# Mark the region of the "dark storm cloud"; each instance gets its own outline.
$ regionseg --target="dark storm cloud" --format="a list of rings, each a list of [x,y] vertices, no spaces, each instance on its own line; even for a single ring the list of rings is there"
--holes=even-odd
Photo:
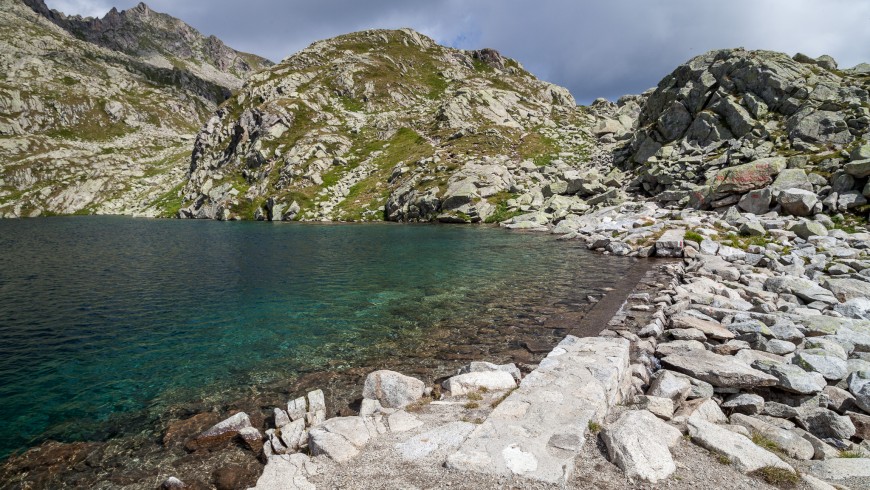
[[[561,0],[335,0],[320,1],[238,0],[153,0],[147,3],[154,9],[179,17],[206,34],[215,34],[236,49],[252,52],[277,61],[317,40],[361,29],[412,27],[447,45],[463,48],[493,47],[523,63],[528,69],[543,79],[568,87],[582,104],[598,97],[616,98],[625,93],[638,93],[654,85],[679,64],[710,49],[741,47],[834,56],[844,68],[870,59],[870,2],[859,0],[735,0],[724,2],[696,0],[621,0],[599,1]],[[121,9],[135,6],[136,0],[48,0],[50,6],[65,12],[100,16],[114,5]]]

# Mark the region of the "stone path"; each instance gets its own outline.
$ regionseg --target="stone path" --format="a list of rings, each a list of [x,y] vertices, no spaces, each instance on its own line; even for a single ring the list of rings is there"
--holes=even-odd
[[[570,478],[576,456],[584,444],[584,438],[591,425],[601,423],[609,408],[622,400],[630,384],[629,357],[629,343],[626,339],[582,338],[568,336],[492,413],[485,422],[474,430],[458,451],[448,457],[447,466],[453,469],[499,475],[516,475],[551,483],[564,483]]]

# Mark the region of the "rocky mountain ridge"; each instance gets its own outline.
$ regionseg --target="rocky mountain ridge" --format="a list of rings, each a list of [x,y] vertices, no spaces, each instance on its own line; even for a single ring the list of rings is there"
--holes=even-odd
[[[43,0],[22,0],[38,13],[78,38],[108,49],[124,53],[160,68],[184,70],[200,78],[224,87],[230,91],[239,89],[248,76],[274,63],[258,56],[237,51],[227,46],[215,36],[205,36],[181,20],[165,14],[156,12],[141,2],[135,7],[121,12],[114,7],[102,18],[70,16],[47,7]]]
[[[19,0],[1,0],[0,5],[0,151],[0,217],[24,217],[55,214],[128,214],[152,216],[172,214],[177,207],[177,192],[189,162],[189,149],[196,131],[229,93],[228,87],[176,67],[160,67],[147,60],[116,51],[77,38]]]
[[[181,216],[224,219],[323,220],[486,221],[519,189],[527,187],[519,174],[533,173],[558,155],[575,162],[586,157],[583,115],[566,89],[537,80],[518,64],[493,50],[467,51],[446,48],[412,30],[357,32],[317,43],[254,77],[206,123],[196,140]]]

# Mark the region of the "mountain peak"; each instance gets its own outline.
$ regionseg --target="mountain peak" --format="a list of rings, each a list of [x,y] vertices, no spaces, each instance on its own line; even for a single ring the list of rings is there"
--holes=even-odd
[[[23,0],[30,8],[77,37],[108,49],[121,52],[162,68],[187,70],[197,77],[233,90],[238,89],[249,75],[273,64],[269,61],[254,55],[235,51],[213,36],[206,37],[184,22],[167,14],[156,12],[143,2],[128,10],[120,11],[114,7],[101,19],[67,16],[60,12],[48,9],[43,0]]]

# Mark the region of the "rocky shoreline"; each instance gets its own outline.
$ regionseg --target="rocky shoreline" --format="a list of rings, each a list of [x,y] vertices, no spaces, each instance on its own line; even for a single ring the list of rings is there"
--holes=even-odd
[[[647,292],[633,294],[599,337],[567,337],[534,371],[523,376],[516,366],[474,362],[440,385],[432,386],[396,372],[378,371],[367,376],[359,415],[321,420],[319,391],[275,409],[275,426],[263,435],[231,418],[199,436],[207,440],[215,431],[253,440],[267,464],[255,488],[312,488],[332,485],[360,469],[370,445],[381,451],[388,450],[376,441],[386,437],[402,457],[377,463],[383,477],[406,471],[408,461],[489,486],[555,484],[576,487],[587,477],[576,457],[591,445],[604,452],[623,475],[608,488],[631,488],[670,480],[679,489],[683,457],[693,460],[691,471],[711,481],[737,481],[738,487],[865,488],[870,484],[870,380],[870,311],[867,250],[870,233],[844,231],[823,215],[813,219],[739,213],[734,207],[724,214],[688,210],[674,211],[643,203],[625,203],[598,215],[597,222],[566,235],[566,239],[585,239],[589,247],[605,253],[624,253],[612,243],[628,244],[628,255],[679,257],[683,260],[659,267],[670,279]],[[591,355],[597,371],[590,381],[560,370]],[[756,227],[766,239],[740,249],[720,238],[723,233],[750,236]],[[561,386],[563,395],[585,393],[561,409],[549,386]],[[559,454],[562,470],[546,470],[555,454]]]

